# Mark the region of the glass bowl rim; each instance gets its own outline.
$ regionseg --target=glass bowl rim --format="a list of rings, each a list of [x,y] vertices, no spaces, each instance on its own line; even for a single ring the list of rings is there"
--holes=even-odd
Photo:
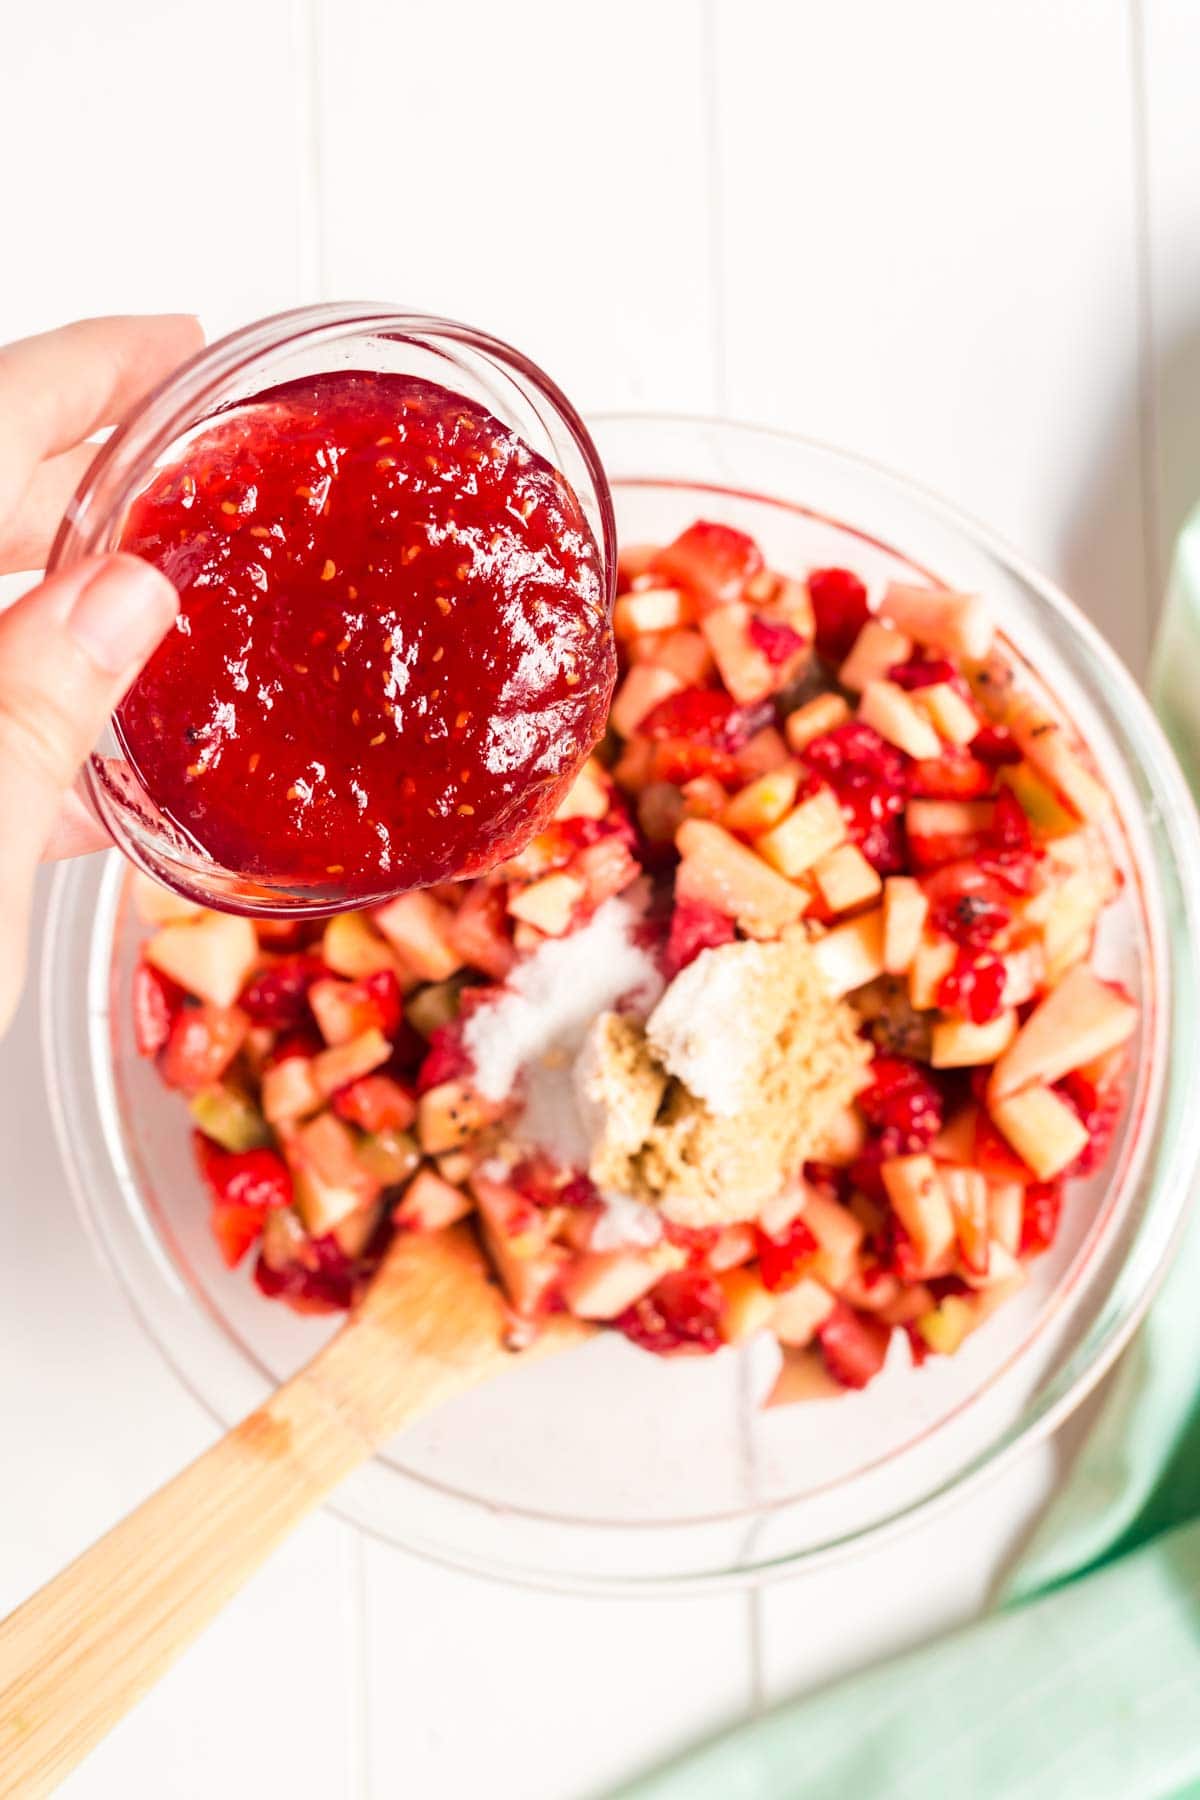
[[[1015,1420],[935,1486],[879,1517],[821,1542],[729,1567],[676,1570],[664,1575],[577,1575],[511,1565],[409,1543],[409,1554],[512,1584],[553,1591],[607,1594],[680,1594],[766,1582],[830,1564],[900,1536],[999,1474],[1017,1455],[1045,1438],[1082,1404],[1125,1348],[1160,1286],[1191,1209],[1193,1175],[1200,1164],[1200,1108],[1193,1119],[1177,1102],[1196,1039],[1183,1008],[1172,1004],[1163,1021],[1169,1048],[1153,1124],[1163,1136],[1155,1159],[1139,1172],[1150,1193],[1099,1310],[1061,1367],[1054,1367]],[[874,460],[785,430],[717,417],[652,411],[592,412],[596,429],[706,428],[724,434],[739,433],[821,458],[880,481],[1005,566],[1085,646],[1124,704],[1119,724],[1139,759],[1158,795],[1171,853],[1165,870],[1177,883],[1182,920],[1165,904],[1165,946],[1173,968],[1180,954],[1195,972],[1200,932],[1200,836],[1189,790],[1148,702],[1111,647],[1068,597],[992,531],[937,494]],[[96,1225],[70,1146],[72,1127],[63,1107],[55,1058],[53,947],[67,897],[70,869],[62,870],[55,881],[42,970],[43,1056],[54,1121],[76,1203],[92,1242],[146,1333],[184,1385],[223,1429],[229,1422],[186,1373],[146,1317]],[[611,1524],[579,1519],[579,1524],[617,1538],[623,1532],[675,1528],[670,1521]],[[700,480],[664,475],[627,476],[617,472],[610,477],[615,488],[632,481],[704,489]],[[751,1543],[760,1521],[794,1501],[749,1504],[744,1515]],[[335,1496],[329,1510],[385,1543],[398,1541],[338,1504]],[[756,487],[739,490],[764,500],[776,498]],[[838,517],[836,524],[853,531],[851,521]]]

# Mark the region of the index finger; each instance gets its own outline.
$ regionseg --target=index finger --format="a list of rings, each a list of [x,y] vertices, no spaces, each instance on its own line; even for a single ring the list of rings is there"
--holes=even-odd
[[[127,316],[87,319],[0,347],[0,525],[15,509],[39,463],[74,446],[99,427],[116,422],[135,400],[203,345],[203,333],[198,321],[190,315]]]

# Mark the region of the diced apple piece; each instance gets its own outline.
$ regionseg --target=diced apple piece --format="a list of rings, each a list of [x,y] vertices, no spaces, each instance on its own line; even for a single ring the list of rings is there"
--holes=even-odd
[[[979,1109],[972,1103],[959,1109],[947,1122],[930,1145],[930,1151],[936,1161],[970,1165],[974,1162],[976,1128]]]
[[[980,1321],[974,1298],[961,1294],[950,1294],[943,1297],[932,1311],[923,1314],[916,1319],[915,1327],[930,1350],[939,1355],[952,1355],[958,1350],[964,1340]]]
[[[1038,1004],[996,1066],[990,1083],[989,1100],[1002,1097],[1036,1082],[1051,1085],[1070,1071],[1126,1042],[1137,1027],[1138,1009],[1086,967],[1076,967]]]
[[[1056,798],[1053,791],[1033,770],[1028,763],[1004,766],[999,772],[999,781],[1013,791],[1039,838],[1055,838],[1074,833],[1078,828],[1078,818]]]
[[[639,663],[630,668],[613,703],[610,714],[611,727],[622,737],[629,738],[653,708],[663,700],[682,689],[685,684],[668,669],[650,663]]]
[[[409,1183],[393,1212],[393,1219],[397,1226],[414,1230],[433,1231],[443,1229],[469,1215],[473,1208],[472,1198],[459,1187],[444,1180],[427,1168],[419,1170]]]
[[[722,1227],[707,1254],[708,1266],[717,1273],[734,1268],[753,1259],[757,1251],[757,1242],[752,1228],[744,1222]]]
[[[1010,702],[1006,716],[1006,722],[1017,744],[1031,765],[1082,821],[1102,820],[1111,812],[1112,802],[1108,791],[1087,769],[1069,744],[1063,727],[1028,695],[1016,695]]]
[[[625,743],[612,769],[613,780],[623,792],[638,794],[654,779],[653,771],[657,746],[648,739],[634,736]]]
[[[751,631],[752,611],[745,603],[735,602],[707,613],[701,620],[701,629],[710,647],[724,686],[739,705],[752,705],[768,697],[787,684],[795,667],[807,655],[807,645],[798,645],[794,655],[781,664],[773,663],[755,642]]]
[[[714,667],[712,654],[706,640],[698,630],[688,627],[668,632],[645,642],[653,644],[653,652],[644,658],[639,655],[634,660],[647,660],[675,675],[684,686],[700,686],[709,679]]]
[[[989,1100],[989,1112],[994,1125],[1040,1181],[1048,1181],[1068,1167],[1081,1155],[1089,1142],[1088,1132],[1073,1109],[1049,1087],[1036,1085],[1006,1096]]]
[[[941,741],[929,720],[904,689],[887,680],[871,680],[864,686],[859,711],[860,720],[875,730],[887,741],[917,760],[937,759],[941,752]]]
[[[744,1342],[771,1324],[777,1297],[767,1289],[753,1270],[739,1267],[725,1272],[718,1277],[725,1297],[721,1318],[721,1334],[725,1342],[735,1344]]]
[[[435,1156],[458,1148],[497,1118],[500,1108],[476,1093],[465,1081],[449,1080],[429,1089],[418,1099],[417,1134],[422,1150],[428,1155]]]
[[[562,821],[575,818],[603,819],[609,811],[611,795],[606,774],[594,758],[589,758],[580,770],[554,814],[555,821]]]
[[[747,782],[774,770],[791,764],[792,760],[783,734],[773,726],[764,726],[749,737],[743,745],[732,753],[734,762],[741,778]]]
[[[362,1256],[375,1233],[381,1217],[383,1208],[380,1201],[341,1217],[332,1227],[331,1233],[343,1255],[352,1260]]]
[[[486,885],[475,884],[468,888],[463,903],[452,916],[447,925],[452,948],[459,957],[497,981],[505,980],[516,962],[516,951],[505,924],[505,910],[501,896]]]
[[[987,1275],[989,1268],[990,1217],[988,1184],[978,1170],[966,1167],[948,1166],[939,1168],[939,1177],[953,1217],[962,1263],[974,1274]]]
[[[620,548],[618,556],[618,586],[622,592],[631,587],[636,587],[643,583],[654,585],[653,566],[663,547],[656,544],[626,544]]]
[[[535,926],[548,936],[560,937],[568,931],[575,910],[584,895],[584,883],[564,870],[548,875],[509,896],[507,911],[513,916]]]
[[[427,893],[418,891],[403,894],[380,909],[374,917],[378,928],[398,951],[409,969],[421,980],[439,981],[448,978],[461,966],[462,958],[451,943],[451,927],[454,916],[450,909]]]
[[[828,1288],[837,1292],[854,1274],[865,1233],[862,1224],[845,1206],[809,1188],[805,1193],[802,1217],[817,1239],[819,1249],[811,1264],[811,1275]]]
[[[909,972],[909,996],[911,1005],[917,1010],[928,1010],[936,1007],[938,990],[942,981],[954,966],[957,954],[955,943],[942,938],[932,939],[922,937],[912,961]]]
[[[201,912],[196,918],[164,926],[147,941],[142,951],[147,961],[196,997],[222,1007],[233,1005],[260,956],[254,926],[248,918],[215,912]]]
[[[687,1254],[670,1244],[661,1244],[648,1249],[622,1249],[584,1253],[565,1272],[562,1279],[562,1295],[568,1310],[580,1318],[597,1321],[614,1319],[650,1291],[665,1273],[682,1268]]]
[[[547,1217],[505,1183],[490,1181],[476,1174],[470,1183],[478,1207],[485,1243],[515,1312],[527,1318],[534,1315],[568,1266],[569,1252],[550,1241]]]
[[[988,1247],[988,1265],[981,1271],[970,1270],[964,1263],[963,1278],[974,1291],[974,1298],[978,1307],[980,1323],[994,1311],[998,1305],[1025,1284],[1027,1277],[1026,1269],[1014,1254],[993,1239]]]
[[[848,720],[850,716],[850,707],[841,695],[825,693],[817,696],[789,714],[784,722],[784,731],[789,747],[798,754],[815,738],[831,731]]]
[[[830,788],[822,787],[795,807],[782,821],[757,839],[756,850],[781,874],[793,879],[803,873],[846,839],[846,823],[838,800]]]
[[[198,918],[205,910],[199,903],[189,899],[164,886],[139,869],[133,873],[130,885],[131,896],[136,914],[144,924],[157,926]]]
[[[355,984],[338,978],[323,978],[311,984],[308,990],[308,1002],[326,1044],[337,1045],[349,1042],[378,1023],[378,1011],[370,996]]]
[[[832,912],[847,911],[878,896],[882,888],[882,879],[857,846],[844,844],[824,855],[814,866],[812,873],[824,901]]]
[[[475,1167],[475,1159],[471,1152],[459,1149],[439,1154],[436,1158],[437,1169],[442,1178],[454,1185],[462,1185],[468,1181]]]
[[[947,682],[933,684],[918,691],[914,696],[915,701],[928,716],[942,739],[954,745],[966,746],[977,736],[981,727],[981,721],[973,706],[954,686]]]
[[[916,641],[972,661],[981,661],[989,655],[994,635],[994,625],[987,605],[977,596],[892,583],[885,592],[878,613]]]
[[[1005,973],[1003,997],[1009,1006],[1020,1007],[1035,996],[1045,984],[1046,974],[1044,952],[1039,944],[1031,943],[1001,957]]]
[[[929,909],[928,899],[917,881],[910,877],[890,876],[884,882],[883,897],[884,943],[883,950],[884,969],[887,974],[898,976],[908,972],[917,954]]]
[[[323,1095],[316,1082],[314,1072],[314,1057],[293,1056],[267,1067],[263,1071],[260,1096],[264,1116],[272,1125],[298,1120],[318,1110],[323,1101]]]
[[[911,658],[913,646],[909,638],[883,621],[871,618],[861,629],[848,655],[841,665],[838,676],[839,683],[851,692],[860,693],[872,682],[885,678],[891,668]]]
[[[773,1409],[816,1400],[832,1400],[843,1396],[846,1390],[828,1371],[819,1355],[808,1350],[785,1347],[780,1368],[773,1385],[763,1401],[763,1409]]]
[[[814,945],[814,954],[827,991],[834,998],[847,994],[875,979],[883,973],[883,908],[879,907],[835,927]]]
[[[854,1161],[864,1148],[866,1137],[865,1119],[857,1107],[850,1105],[831,1115],[823,1124],[817,1146],[817,1159],[837,1167],[844,1167]]]
[[[791,1347],[801,1348],[809,1344],[836,1304],[834,1296],[822,1283],[805,1275],[797,1284],[782,1293],[771,1296],[774,1303],[770,1324],[780,1342]]]
[[[364,1076],[388,1061],[392,1052],[391,1044],[378,1027],[372,1027],[350,1040],[328,1048],[313,1058],[312,1075],[319,1092],[327,1098],[339,1089]]]
[[[779,823],[793,808],[800,775],[799,767],[789,763],[766,772],[748,784],[724,804],[720,822],[728,830],[753,836],[768,830]]]
[[[321,945],[321,959],[335,974],[359,980],[378,971],[397,970],[397,958],[392,948],[371,926],[361,913],[337,914],[326,922]]]
[[[686,817],[717,820],[723,815],[727,802],[726,790],[716,778],[707,774],[701,774],[685,782],[680,790],[684,801]]]
[[[346,1125],[327,1111],[297,1129],[284,1141],[283,1150],[293,1175],[296,1208],[307,1230],[314,1236],[326,1235],[340,1220],[376,1201],[380,1184],[364,1170],[356,1155],[354,1136]]]
[[[930,1060],[933,1067],[939,1069],[970,1067],[993,1062],[1005,1052],[1016,1037],[1018,1021],[1015,1007],[1006,1007],[993,1020],[980,1024],[961,1018],[946,1018],[933,1023]]]
[[[758,855],[713,822],[686,819],[677,832],[676,842],[682,859],[676,878],[676,898],[704,903],[736,920],[750,936],[771,939],[805,913],[809,896],[771,869]]]
[[[680,589],[664,586],[639,589],[622,595],[616,601],[613,614],[613,629],[618,639],[626,640],[644,633],[666,631],[688,623],[691,615],[691,607]]]
[[[989,831],[994,819],[994,803],[988,800],[963,801],[916,798],[908,801],[905,811],[906,828],[912,838],[936,843],[940,841],[953,844],[956,839],[966,843]]]
[[[989,1238],[1013,1256],[1018,1253],[1021,1240],[1026,1188],[1020,1183],[1011,1181],[988,1181]]]
[[[881,1166],[882,1181],[893,1208],[912,1240],[923,1271],[930,1274],[940,1272],[952,1255],[956,1239],[954,1220],[933,1159],[927,1152],[885,1160]]]

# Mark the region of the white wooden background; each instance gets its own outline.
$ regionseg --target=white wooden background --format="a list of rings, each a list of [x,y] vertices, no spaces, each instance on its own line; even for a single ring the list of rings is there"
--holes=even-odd
[[[0,340],[90,311],[197,309],[212,332],[311,297],[389,298],[481,323],[527,347],[584,407],[711,410],[800,429],[899,465],[991,523],[1072,590],[1140,670],[1172,535],[1200,485],[1200,9],[1190,0],[622,0],[586,8],[554,0],[204,0],[48,0],[4,9],[0,37]],[[931,1531],[844,1569],[750,1594],[676,1602],[589,1601],[523,1593],[422,1565],[322,1516],[309,1525],[63,1791],[76,1800],[242,1797],[582,1800],[720,1725],[974,1612],[1052,1485],[1064,1450],[1047,1446]],[[78,1235],[50,1137],[28,1005],[0,1056],[0,1610],[16,1602],[207,1441],[212,1427],[158,1362]]]

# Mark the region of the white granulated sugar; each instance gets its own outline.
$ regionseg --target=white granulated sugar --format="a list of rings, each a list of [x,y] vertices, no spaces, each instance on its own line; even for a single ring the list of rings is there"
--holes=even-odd
[[[764,953],[762,947],[748,941],[704,951],[674,978],[649,1017],[646,1028],[647,1040],[661,1064],[717,1116],[734,1116],[747,1104],[762,1058],[761,1032],[755,1029],[755,1010],[749,999],[750,990],[763,978]]]
[[[641,918],[641,907],[622,895],[606,901],[584,927],[560,939],[547,939],[534,954],[515,967],[498,999],[476,1009],[464,1031],[464,1045],[473,1062],[475,1085],[484,1097],[499,1102],[510,1096],[520,1074],[526,1074],[526,1115],[539,1080],[548,1076],[555,1091],[571,1094],[570,1065],[594,1017],[630,997],[641,1007],[651,1006],[661,990],[661,979],[653,958],[632,940]]]
[[[604,1209],[593,1226],[588,1247],[595,1252],[611,1251],[631,1246],[651,1247],[660,1241],[662,1234],[662,1220],[657,1210],[623,1193],[604,1192]]]

